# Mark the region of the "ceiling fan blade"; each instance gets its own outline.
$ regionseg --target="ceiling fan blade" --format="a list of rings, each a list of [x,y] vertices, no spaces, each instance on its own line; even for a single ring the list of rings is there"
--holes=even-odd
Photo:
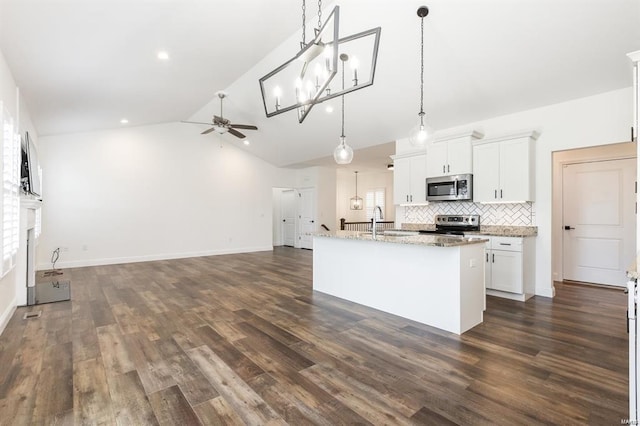
[[[252,125],[234,124],[230,124],[231,127],[238,129],[257,130],[259,129],[256,126]]]
[[[200,133],[203,135],[208,134],[212,132],[216,129],[216,127],[212,127],[212,128],[206,130]]]
[[[246,137],[245,135],[238,131],[232,128],[229,128],[228,132],[233,135],[241,139]]]
[[[198,124],[209,125],[213,124],[211,122],[207,123],[201,122],[185,121],[183,121],[185,120],[181,121],[181,123],[194,124]]]

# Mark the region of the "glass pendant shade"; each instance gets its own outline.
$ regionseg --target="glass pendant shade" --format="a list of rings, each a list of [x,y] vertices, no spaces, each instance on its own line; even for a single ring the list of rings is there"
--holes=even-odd
[[[350,146],[346,144],[346,137],[340,135],[340,144],[335,148],[334,153],[334,159],[336,163],[342,165],[351,163],[353,159],[353,150]]]
[[[419,147],[425,147],[427,143],[433,142],[434,138],[434,129],[427,124],[420,123],[412,129],[409,137],[409,141],[412,146]]]

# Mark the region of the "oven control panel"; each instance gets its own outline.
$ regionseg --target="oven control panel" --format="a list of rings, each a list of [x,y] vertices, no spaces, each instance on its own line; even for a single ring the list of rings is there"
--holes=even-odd
[[[436,215],[435,218],[436,225],[445,226],[475,227],[479,227],[480,223],[480,219],[479,215]]]

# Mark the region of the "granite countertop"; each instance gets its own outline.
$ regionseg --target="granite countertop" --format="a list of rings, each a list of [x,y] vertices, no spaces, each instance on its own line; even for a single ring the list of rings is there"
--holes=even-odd
[[[465,234],[477,235],[494,236],[519,237],[524,237],[537,236],[537,226],[511,226],[489,225],[481,225],[480,231],[474,232],[465,231]],[[401,229],[406,230],[412,230],[416,231],[423,230],[435,230],[435,224],[403,223],[401,225]]]
[[[337,231],[335,232],[328,232],[314,233],[314,237],[324,237],[355,240],[402,244],[442,247],[452,247],[486,242],[488,239],[480,237],[468,237],[445,235],[386,235],[382,232],[378,233],[374,239],[371,233],[355,231]]]

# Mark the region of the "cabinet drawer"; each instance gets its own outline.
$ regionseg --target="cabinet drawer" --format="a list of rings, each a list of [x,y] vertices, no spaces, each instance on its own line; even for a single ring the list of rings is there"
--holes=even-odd
[[[492,236],[491,239],[491,249],[496,250],[512,251],[523,252],[523,238],[519,237],[502,237]]]

